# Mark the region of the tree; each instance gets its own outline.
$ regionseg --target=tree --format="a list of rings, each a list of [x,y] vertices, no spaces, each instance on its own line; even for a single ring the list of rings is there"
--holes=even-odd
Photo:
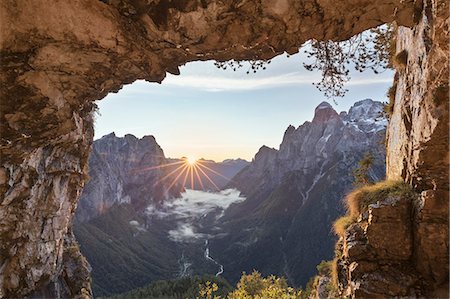
[[[288,286],[286,280],[283,278],[278,278],[272,275],[266,278],[262,277],[260,273],[255,270],[252,274],[248,275],[244,273],[239,281],[235,290],[228,294],[226,298],[231,299],[301,299],[301,290],[297,290]],[[201,290],[200,292],[201,298],[210,299],[219,299],[222,297],[214,295],[218,289],[217,285],[213,284],[207,282],[205,285],[201,286]]]
[[[367,69],[371,69],[376,74],[381,72],[388,68],[392,68],[392,58],[395,51],[395,27],[391,23],[369,30],[353,37],[348,40],[339,42],[311,40],[303,45],[304,51],[312,61],[311,63],[304,63],[303,65],[307,70],[312,71],[316,70],[321,72],[322,76],[321,82],[313,83],[327,98],[332,98],[343,97],[348,90],[344,86],[350,79],[350,72],[348,66],[353,65],[356,70],[362,72]],[[264,70],[271,61],[255,60],[246,61],[248,64],[247,74],[251,73],[255,73],[260,69]],[[245,65],[244,61],[231,60],[223,62],[214,62],[217,67],[225,70],[229,68],[235,71]]]
[[[360,186],[362,186],[367,185],[372,183],[369,176],[369,171],[373,164],[374,160],[374,156],[370,153],[366,153],[364,157],[358,162],[359,166],[354,171],[355,185]]]

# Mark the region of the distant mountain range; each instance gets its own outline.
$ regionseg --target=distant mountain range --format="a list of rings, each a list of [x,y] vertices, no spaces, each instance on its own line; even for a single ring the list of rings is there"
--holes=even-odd
[[[178,183],[183,185],[187,188],[195,190],[214,191],[219,191],[224,188],[237,173],[251,162],[241,159],[227,159],[221,162],[216,162],[212,160],[203,159],[199,159],[197,163],[204,173],[199,173],[202,183],[201,185],[197,178],[192,185],[189,179],[185,184],[183,175],[177,179]],[[177,162],[181,162],[187,158],[176,159],[171,158],[167,159],[169,164],[176,164],[168,166],[169,173],[177,168]],[[176,178],[175,173],[171,177]],[[204,177],[208,175],[208,178]]]
[[[180,196],[180,192],[184,191],[183,176],[175,180],[178,173],[173,171],[182,164],[185,159],[176,159],[166,158],[163,151],[153,136],[145,136],[139,139],[129,133],[123,137],[117,137],[114,132],[94,141],[89,163],[89,179],[83,191],[77,208],[76,217],[77,221],[83,222],[103,213],[116,204],[129,203],[138,210],[144,210],[149,204],[162,201]],[[218,191],[228,184],[231,178],[250,162],[240,159],[228,159],[221,162],[202,159],[198,161],[205,165],[204,171],[210,180],[202,179],[204,188],[200,188],[200,183],[193,186],[186,185],[191,189]]]
[[[262,146],[251,163],[241,160],[226,160],[220,163],[204,160],[199,162],[211,170],[204,169],[215,184],[207,183],[201,188],[196,184],[189,185],[184,178],[175,176],[177,167],[184,164],[184,159],[166,159],[152,135],[139,139],[131,135],[120,138],[110,134],[94,142],[94,151],[90,160],[90,180],[82,194],[74,230],[83,252],[92,266],[95,295],[105,295],[126,291],[157,279],[166,279],[196,274],[219,274],[234,284],[243,271],[250,272],[255,269],[265,274],[283,275],[294,285],[305,285],[308,278],[315,274],[315,267],[322,260],[332,258],[335,241],[331,228],[331,223],[345,212],[340,199],[353,187],[352,172],[366,153],[372,153],[375,160],[369,172],[372,181],[382,180],[385,172],[384,134],[387,121],[382,115],[383,104],[367,99],[354,104],[348,112],[337,113],[328,103],[323,102],[316,108],[313,120],[298,127],[288,126],[279,150]],[[188,189],[202,189],[210,192],[186,190],[184,184]],[[213,193],[217,188],[223,191]]]

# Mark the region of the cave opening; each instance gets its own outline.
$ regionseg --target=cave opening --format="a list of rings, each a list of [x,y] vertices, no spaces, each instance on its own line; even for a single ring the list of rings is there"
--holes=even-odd
[[[399,277],[412,269],[421,275],[432,290],[448,279],[448,161],[448,99],[445,95],[448,90],[448,47],[446,26],[448,19],[448,3],[444,1],[402,1],[396,0],[379,2],[291,1],[187,1],[185,5],[157,5],[165,1],[115,1],[56,1],[49,6],[47,1],[36,1],[31,6],[28,1],[2,2],[1,51],[2,58],[1,149],[0,188],[5,194],[0,206],[0,250],[0,297],[46,296],[86,298],[92,296],[88,269],[78,249],[72,233],[72,217],[86,178],[89,150],[93,141],[92,121],[90,114],[93,102],[138,79],[161,83],[167,72],[179,73],[178,67],[189,61],[213,59],[224,61],[231,59],[269,59],[284,52],[294,53],[303,42],[311,38],[322,40],[344,40],[369,28],[393,21],[400,25],[397,45],[409,55],[403,59],[395,96],[396,104],[390,126],[387,171],[388,177],[405,181],[421,192],[421,203],[414,214],[401,221],[406,228],[414,224],[412,265],[400,270]],[[341,279],[345,285],[359,285],[363,289],[344,288],[353,296],[369,290],[377,281],[354,278],[349,279]],[[400,290],[395,277],[394,294],[401,296],[412,295],[423,296],[422,285],[410,290],[408,282]],[[390,277],[373,270],[363,271],[363,277]],[[349,277],[351,269],[344,270],[345,277]],[[381,296],[392,290],[383,288]]]
[[[181,68],[178,76],[168,74],[160,85],[141,81],[125,86],[117,93],[110,94],[97,103],[98,107],[95,124],[94,150],[90,162],[90,178],[80,199],[75,217],[74,231],[83,253],[93,267],[94,293],[101,296],[130,290],[127,286],[138,287],[144,284],[118,272],[142,271],[138,265],[134,270],[123,264],[112,267],[105,264],[96,252],[104,238],[93,236],[88,231],[99,231],[111,241],[111,248],[118,248],[121,238],[133,237],[127,243],[144,242],[145,253],[131,244],[128,252],[131,256],[155,263],[155,248],[146,238],[155,237],[154,226],[164,235],[157,240],[165,250],[164,260],[168,261],[163,270],[148,270],[141,280],[170,279],[201,273],[218,274],[235,283],[240,273],[254,267],[265,275],[274,274],[286,276],[292,285],[304,285],[320,261],[315,258],[308,262],[304,275],[297,279],[299,273],[290,274],[286,252],[273,253],[284,257],[283,267],[272,272],[257,261],[234,263],[230,262],[226,244],[237,242],[227,239],[231,228],[224,220],[235,222],[244,220],[242,213],[254,214],[263,219],[258,208],[245,206],[268,199],[253,194],[238,182],[230,180],[268,148],[279,151],[286,131],[291,126],[298,128],[314,119],[321,103],[327,100],[336,115],[369,98],[379,102],[375,116],[381,118],[380,108],[386,100],[386,91],[392,82],[393,72],[387,71],[379,75],[352,71],[352,78],[348,84],[349,92],[343,99],[329,100],[311,84],[320,79],[320,74],[305,70],[301,63],[307,60],[306,53],[283,55],[273,58],[265,70],[247,74],[248,69],[226,70],[217,68],[213,61],[189,63]],[[320,229],[318,245],[321,249],[320,260],[329,258],[335,238],[329,235],[331,220],[341,215],[344,211],[340,201],[343,192],[351,187],[351,171],[363,154],[373,148],[357,149],[350,160],[337,155],[332,158],[322,158],[335,151],[323,152],[317,146],[317,157],[299,153],[297,159],[316,159],[320,162],[298,176],[305,181],[299,193],[281,195],[279,199],[284,209],[288,207],[287,198],[302,197],[305,202],[311,197],[322,203],[318,206],[308,207],[308,212],[319,210],[321,205],[330,205],[332,212],[316,218],[326,224]],[[347,162],[347,173],[341,175],[344,189],[334,187],[335,195],[331,198],[322,198],[317,189],[323,176],[334,168],[338,159]],[[334,125],[345,131],[341,123],[332,124],[326,115],[322,123],[317,125],[321,135],[311,141],[311,147],[317,142],[327,143],[333,133],[329,132]],[[138,151],[148,151],[149,155],[155,155],[152,148],[145,147],[146,135],[154,135],[154,146],[160,146],[164,153],[163,162],[149,158]],[[379,152],[373,175],[377,181],[384,177],[384,150]],[[169,191],[153,190],[157,170],[163,173],[157,182]],[[252,233],[244,236],[251,241],[255,228],[253,219],[243,231]],[[110,169],[118,165],[128,171],[114,177],[121,169],[102,172],[102,167]],[[116,254],[122,250],[115,249],[114,260],[127,260],[133,266],[132,259]],[[281,237],[289,241],[287,225],[283,224]],[[224,164],[246,159],[235,169]],[[378,148],[385,134],[381,134],[372,145]],[[198,169],[190,171],[186,164],[200,163]],[[104,187],[112,176],[116,187]],[[122,282],[113,285],[109,281],[119,276]],[[278,219],[266,228],[277,226],[284,221]],[[183,157],[196,158],[194,162],[183,162]],[[153,192],[157,195],[150,201],[145,195]],[[289,184],[299,184],[298,179],[290,179]],[[274,218],[279,218],[278,212],[270,212]],[[130,157],[137,163],[123,162]],[[202,259],[206,251],[211,259]],[[111,278],[98,283],[100,277]],[[295,205],[291,209],[296,211],[300,208]],[[282,185],[272,189],[287,188]],[[293,222],[294,214],[288,216]],[[334,147],[336,141],[327,146]]]

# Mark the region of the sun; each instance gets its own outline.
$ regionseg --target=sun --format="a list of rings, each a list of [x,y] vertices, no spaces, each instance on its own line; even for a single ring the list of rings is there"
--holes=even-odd
[[[193,157],[187,157],[186,160],[187,163],[192,166],[196,164],[197,163],[197,159]]]
[[[171,189],[177,183],[181,184],[184,187],[195,190],[196,186],[200,190],[205,190],[204,180],[208,181],[217,191],[221,190],[210,176],[211,175],[222,177],[229,181],[231,180],[208,166],[209,161],[202,159],[197,159],[192,156],[185,157],[170,163],[136,169],[133,170],[133,172],[149,171],[155,169],[161,169],[166,168],[167,172],[163,177],[157,180],[154,184],[155,186],[166,180],[171,180],[170,184],[167,189]]]

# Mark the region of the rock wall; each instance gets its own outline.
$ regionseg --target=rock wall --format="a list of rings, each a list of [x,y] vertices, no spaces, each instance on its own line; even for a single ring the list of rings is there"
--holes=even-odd
[[[448,298],[449,294],[449,134],[449,94],[448,17],[449,5],[448,1],[422,1],[422,10],[417,6],[415,19],[416,25],[412,28],[399,27],[397,34],[397,53],[394,60],[397,71],[395,78],[396,91],[394,105],[387,132],[387,178],[391,180],[403,180],[412,186],[418,194],[412,198],[379,198],[377,205],[370,206],[368,214],[360,215],[358,222],[348,228],[345,235],[337,244],[338,288],[341,296],[353,298],[392,297],[396,296],[407,297]]]
[[[219,1],[211,0],[171,1],[118,0],[102,1],[95,0],[53,1],[50,6],[48,1],[5,0],[0,3],[0,48],[1,62],[0,143],[1,155],[0,178],[0,297],[21,297],[34,291],[51,296],[63,296],[50,286],[53,281],[77,286],[70,289],[71,295],[90,296],[83,285],[69,283],[70,259],[64,259],[64,243],[87,171],[87,162],[93,136],[92,112],[95,108],[94,101],[138,79],[161,82],[167,72],[179,74],[178,66],[193,60],[268,59],[286,51],[293,54],[303,42],[311,38],[342,40],[371,27],[395,20],[401,25],[413,26],[414,0],[349,1],[313,0],[296,1],[290,0]],[[396,141],[402,157],[406,157],[408,171],[387,172],[407,178],[429,176],[437,179],[440,169],[419,167],[422,161],[428,163],[423,154],[440,157],[443,139],[436,136],[435,132],[442,132],[443,117],[448,114],[448,106],[436,107],[432,105],[432,95],[425,97],[427,116],[413,131],[414,135],[399,133]],[[429,149],[418,154],[416,148],[409,147],[412,136],[427,136],[425,147]],[[445,40],[429,38],[433,50],[437,59],[446,49]],[[432,92],[433,74],[437,76],[442,66],[440,62],[428,77],[425,90]],[[446,14],[445,7],[437,9],[445,1],[433,1],[429,6],[433,14]],[[445,24],[440,27],[431,21],[431,31],[442,37],[445,32]],[[397,106],[394,113],[400,120],[411,121]],[[430,118],[433,125],[428,130],[425,125]],[[434,58],[424,59],[431,66]],[[412,148],[413,152],[402,148]]]
[[[413,252],[413,243],[412,220],[410,216],[412,211],[412,197],[399,195],[381,198],[378,203],[369,205],[368,211],[360,215],[359,219],[346,230],[345,237],[341,238],[337,245],[337,265],[338,287],[341,292],[339,296],[354,298],[364,298],[415,297],[421,296],[419,278],[410,262]]]
[[[435,203],[436,199],[424,192],[420,195],[412,192],[400,194],[389,194],[384,196],[380,193],[376,203],[368,205],[368,210],[360,214],[356,222],[350,225],[336,245],[336,250],[334,275],[336,279],[334,288],[336,296],[348,298],[389,298],[396,297],[419,298],[448,298],[449,294],[448,285],[448,255],[441,249],[446,248],[444,233],[448,237],[448,228],[442,227],[447,219],[442,219],[430,203]]]
[[[396,66],[397,70],[396,79],[397,86],[393,113],[388,127],[387,150],[387,179],[402,179],[413,186],[421,194],[419,199],[414,202],[415,207],[412,219],[412,226],[414,238],[413,251],[414,267],[427,283],[429,289],[444,289],[448,295],[449,229],[449,84],[449,49],[448,40],[449,34],[448,21],[449,1],[423,1],[423,9],[417,24],[412,28],[399,27],[397,35],[397,49]]]
[[[449,77],[448,14],[449,8],[448,1],[424,1],[423,8],[418,24],[412,28],[399,27],[397,35],[397,49],[396,66],[397,70],[396,81],[397,85],[394,108],[388,130],[387,175],[388,179],[403,179],[420,191],[429,190],[449,191],[449,178],[448,174],[449,164],[448,148],[449,140]],[[405,57],[399,59],[400,54]]]
[[[84,188],[79,200],[75,217],[76,221],[84,222],[106,212],[110,207],[124,203],[129,203],[138,211],[144,210],[150,203],[157,203],[166,199],[178,197],[183,188],[180,184],[171,184],[171,181],[162,179],[169,174],[167,167],[160,167],[167,163],[164,153],[153,136],[145,136],[139,139],[129,133],[121,138],[112,133],[94,141],[89,161],[89,179]]]

